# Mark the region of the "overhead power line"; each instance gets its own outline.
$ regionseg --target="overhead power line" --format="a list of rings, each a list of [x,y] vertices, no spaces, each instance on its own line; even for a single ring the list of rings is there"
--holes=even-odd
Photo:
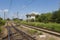
[[[9,4],[9,11],[11,9],[12,5],[12,0],[8,0],[10,1]]]
[[[25,9],[32,4],[35,0],[32,0],[32,1],[25,5],[25,7],[20,9],[20,10],[24,9],[23,10]],[[12,7],[13,0],[9,0],[9,9],[8,10],[10,11]],[[18,16],[18,11],[17,14]],[[19,0],[17,0],[17,1],[18,1]],[[26,3],[27,3],[27,2],[26,1]]]
[[[36,0],[32,0],[31,2],[25,5],[25,7],[20,9],[20,10],[28,8],[28,6],[29,6]],[[27,2],[26,1],[26,3],[27,3]]]

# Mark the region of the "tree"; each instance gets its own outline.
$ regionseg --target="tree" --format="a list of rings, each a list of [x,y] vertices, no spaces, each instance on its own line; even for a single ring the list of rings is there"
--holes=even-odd
[[[0,26],[4,25],[6,21],[1,18],[0,19]]]
[[[1,18],[0,16],[0,20],[4,20]]]
[[[40,20],[38,20],[40,15],[36,15],[35,17],[35,21],[38,22]]]
[[[60,9],[51,13],[50,12],[48,13],[44,13],[40,15],[37,15],[35,20],[38,22],[45,22],[45,23],[49,22],[53,22],[60,23]]]
[[[6,20],[10,21],[10,19],[8,17]]]
[[[33,18],[29,21],[34,22],[35,20]]]
[[[18,18],[13,18],[14,21],[18,20]]]
[[[51,20],[52,13],[42,13],[44,14],[38,15],[36,16],[36,20],[39,22],[50,22]]]
[[[56,10],[58,11],[53,12],[52,19],[53,23],[54,22],[60,23],[60,10]]]

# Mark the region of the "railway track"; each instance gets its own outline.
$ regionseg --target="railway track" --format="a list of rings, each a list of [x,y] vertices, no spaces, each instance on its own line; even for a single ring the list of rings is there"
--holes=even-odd
[[[44,29],[32,26],[26,25],[22,25],[20,26],[28,27],[34,29],[45,32],[46,33],[48,33],[55,36],[60,37],[60,33],[55,32]]]
[[[17,26],[13,26],[11,23],[11,26],[8,26],[6,27],[8,31],[8,35],[5,37],[1,39],[4,40],[37,40],[26,33],[22,31],[17,28],[15,27]]]
[[[13,35],[11,35],[12,33],[11,27],[9,25],[8,27],[8,22],[6,23],[7,27],[6,25],[7,32],[7,36],[2,38],[2,40],[14,40]]]

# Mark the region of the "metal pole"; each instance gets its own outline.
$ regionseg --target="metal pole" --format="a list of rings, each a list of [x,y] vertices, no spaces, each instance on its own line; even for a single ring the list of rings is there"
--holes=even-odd
[[[19,18],[18,13],[17,11],[17,18]]]
[[[4,21],[5,19],[5,11],[4,13]]]
[[[60,9],[60,2],[59,4],[59,11]]]
[[[60,0],[59,2],[59,11],[60,9]]]

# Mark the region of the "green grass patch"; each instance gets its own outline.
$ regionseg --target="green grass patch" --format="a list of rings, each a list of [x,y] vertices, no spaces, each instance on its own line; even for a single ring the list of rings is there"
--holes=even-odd
[[[55,40],[55,38],[51,38],[53,37],[49,38],[49,40]]]
[[[39,35],[43,35],[43,33],[39,31],[38,34]]]
[[[32,35],[38,32],[37,31],[37,30],[30,29],[32,30],[28,30],[28,34],[29,33]]]
[[[60,32],[60,24],[56,23],[47,23],[35,22],[29,22],[23,21],[19,23],[24,24],[25,24],[37,27],[41,28],[45,28],[53,31]]]

